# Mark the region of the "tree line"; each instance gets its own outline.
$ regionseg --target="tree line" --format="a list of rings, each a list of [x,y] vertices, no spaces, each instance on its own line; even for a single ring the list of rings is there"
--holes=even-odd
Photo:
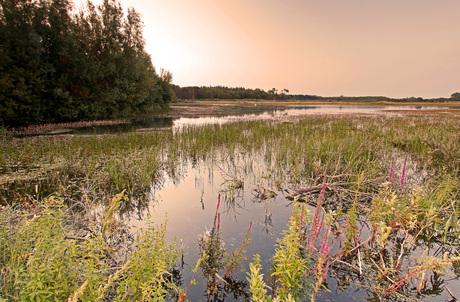
[[[120,118],[140,113],[151,112],[167,106],[174,96],[171,85],[172,77],[171,72],[162,70],[158,75],[153,65],[150,57],[144,48],[143,25],[140,14],[130,7],[126,13],[118,0],[105,0],[98,6],[89,1],[79,11],[70,0],[0,0],[0,124],[8,126],[18,126],[50,122],[62,122],[84,120]]]
[[[173,90],[177,99],[185,100],[192,99],[248,99],[285,100],[295,99],[300,100],[315,99],[319,98],[318,96],[308,95],[295,95],[289,94],[289,89],[283,89],[279,92],[275,87],[267,91],[258,88],[254,89],[250,89],[241,87],[235,87],[235,88],[224,86],[191,86],[181,87],[177,85],[173,85]]]
[[[330,102],[359,103],[388,102],[447,102],[453,100],[455,101],[460,100],[460,92],[453,93],[450,99],[444,98],[425,99],[418,97],[413,97],[397,99],[381,96],[345,96],[327,97],[305,94],[290,94],[288,89],[279,90],[275,88],[265,91],[259,88],[251,89],[241,87],[213,86],[187,86],[181,87],[177,85],[171,85],[176,98],[180,100],[202,100],[206,99],[219,100],[238,100],[242,99],[265,100],[284,100],[307,101]]]

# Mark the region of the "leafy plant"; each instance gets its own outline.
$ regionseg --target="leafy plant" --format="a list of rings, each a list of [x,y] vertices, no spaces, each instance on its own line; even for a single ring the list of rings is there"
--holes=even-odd
[[[128,243],[119,240],[124,236],[119,231],[124,227],[115,217],[122,201],[126,197],[123,192],[112,198],[111,202],[101,218],[86,226],[90,231],[84,237],[76,236],[69,216],[78,214],[70,212],[60,197],[52,196],[31,204],[2,207],[0,213],[0,235],[2,239],[0,243],[1,256],[0,261],[0,298],[10,300],[42,301],[47,300],[66,301],[100,301],[109,298],[121,301],[136,301],[140,299],[155,301],[163,301],[168,296],[174,295],[180,291],[170,276],[169,270],[173,268],[180,257],[180,253],[175,245],[168,245],[165,240],[167,226],[163,224],[158,227],[151,226],[140,233],[127,253],[123,253]]]

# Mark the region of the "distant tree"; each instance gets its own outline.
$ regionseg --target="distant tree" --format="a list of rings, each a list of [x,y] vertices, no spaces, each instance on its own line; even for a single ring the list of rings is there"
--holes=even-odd
[[[276,99],[278,93],[278,89],[274,88],[273,88],[269,90],[268,89],[269,98],[272,99]]]
[[[178,99],[268,99],[268,93],[260,89],[249,89],[241,87],[232,88],[223,86],[197,87],[196,86],[190,87],[181,87],[174,84],[172,88],[175,95]]]
[[[457,93],[453,93],[451,96],[451,98],[460,99],[460,92],[455,92]]]
[[[278,89],[274,88],[270,89],[268,92],[269,94],[273,94],[274,95],[278,93]]]
[[[289,90],[284,88],[284,90],[283,88],[280,95],[280,99],[284,100],[288,99],[287,93],[288,95],[289,91]]]

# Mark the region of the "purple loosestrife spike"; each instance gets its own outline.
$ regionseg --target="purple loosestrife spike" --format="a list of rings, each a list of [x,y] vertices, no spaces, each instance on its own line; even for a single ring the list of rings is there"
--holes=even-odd
[[[401,192],[405,183],[406,166],[407,156],[406,156],[402,170],[400,182],[400,192]]]
[[[390,168],[389,177],[389,182],[392,183],[394,176],[394,169],[393,164]]]
[[[320,233],[323,226],[323,221],[320,221],[318,225],[316,227],[315,234],[314,234],[316,238],[319,236],[319,232]]]
[[[327,256],[329,254],[330,248],[328,245],[327,241],[323,242],[320,248],[320,254],[323,256]]]
[[[220,195],[219,193],[218,197],[217,210],[219,208],[220,204]]]
[[[220,213],[218,215],[217,224],[217,228],[219,231],[220,227]]]
[[[250,221],[250,225],[249,226],[248,231],[252,229],[252,221]]]
[[[322,186],[321,192],[319,198],[321,201],[324,197],[324,195],[326,188],[326,182],[323,182],[322,185]]]
[[[329,265],[325,265],[323,268],[323,279],[326,279],[328,273]]]

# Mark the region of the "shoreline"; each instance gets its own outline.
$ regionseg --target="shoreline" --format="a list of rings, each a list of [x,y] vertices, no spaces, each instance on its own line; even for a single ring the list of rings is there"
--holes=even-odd
[[[244,100],[188,100],[171,103],[169,111],[152,114],[151,118],[170,118],[174,119],[183,118],[194,118],[214,116],[237,115],[251,113],[260,113],[278,107],[280,108],[288,106],[310,106],[329,105],[352,106],[419,106],[442,107],[459,107],[457,108],[433,108],[428,111],[431,113],[441,111],[452,111],[457,112],[460,108],[460,101],[436,102],[393,102],[389,101],[377,102],[359,102],[333,101],[325,101],[261,100],[246,99]],[[78,128],[117,125],[128,124],[137,119],[146,119],[145,114],[128,118],[124,118],[109,120],[104,120],[82,121],[58,123],[51,123],[6,129],[5,131],[8,135],[19,136],[23,136],[47,134],[64,134]],[[413,114],[413,111],[402,111],[398,113],[409,114]],[[418,112],[417,114],[429,113],[427,112]]]

